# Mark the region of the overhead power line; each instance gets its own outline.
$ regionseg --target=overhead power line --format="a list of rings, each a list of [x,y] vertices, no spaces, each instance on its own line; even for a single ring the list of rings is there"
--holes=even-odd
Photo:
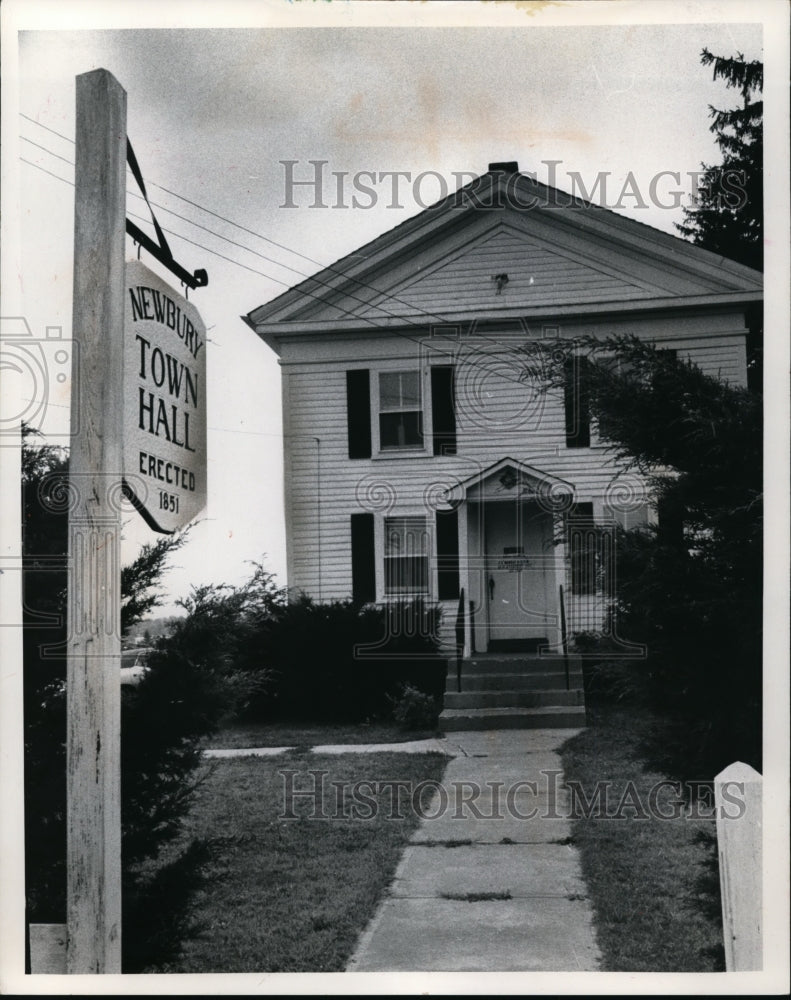
[[[300,284],[311,282],[334,291],[335,286],[313,275],[309,275],[290,264],[277,260],[205,226],[157,202],[151,202],[151,205],[227,243],[277,266],[298,274],[304,279]],[[218,219],[255,237],[322,267],[320,262],[235,222],[180,194],[155,182],[149,181],[151,185]],[[289,289],[292,284],[217,251],[176,231],[162,227],[165,232],[225,261]],[[361,320],[374,328],[383,330],[390,334],[403,337],[421,346],[425,345],[425,335],[420,340],[403,331],[377,323],[374,319],[331,302],[330,307],[355,320]],[[367,308],[374,308],[387,317],[402,323],[406,327],[423,332],[423,326],[403,319],[400,314],[394,313],[346,291],[345,295]],[[392,295],[365,283],[331,267],[325,267],[324,270],[346,277],[383,298],[414,307]],[[73,167],[73,162],[50,149],[22,135],[27,142]],[[74,140],[20,112],[21,117],[73,144]],[[438,321],[442,325],[453,326],[445,317],[418,309],[431,325]],[[73,186],[73,182],[56,174],[42,166],[20,156],[23,162]],[[326,304],[326,298],[301,287],[298,293]],[[491,344],[512,352],[514,344],[507,344],[494,338],[487,338]],[[501,378],[523,385],[522,378],[500,373]],[[132,218],[148,223],[151,219],[129,212]],[[130,195],[144,200],[138,192],[128,191]],[[481,366],[470,361],[476,368]]]
[[[201,204],[175,191],[150,180],[149,184],[227,224],[319,267],[323,270],[343,278],[381,297],[415,309],[414,305],[390,293],[385,292],[359,278],[355,277],[332,265],[326,265],[307,255],[228,218]],[[74,140],[60,132],[37,121],[24,113],[20,113],[23,118],[73,144]],[[443,324],[447,322],[444,317],[417,307],[417,311],[420,315]],[[312,275],[308,275],[294,267],[278,260],[277,265],[291,270],[307,279],[311,279],[320,283],[319,279]],[[395,314],[390,314],[380,306],[374,306],[366,300],[359,300],[354,296],[350,296],[357,301],[365,301],[366,306],[379,309],[380,311],[396,318],[402,318]],[[165,206],[156,205],[164,210],[170,212],[180,218],[184,218]],[[200,224],[188,219],[194,225],[204,229]],[[258,255],[267,260],[273,260],[262,255]],[[325,287],[335,288],[327,283]],[[257,252],[244,247],[252,253]],[[129,192],[137,196],[137,192]],[[214,232],[206,228],[207,232]]]
[[[197,202],[153,181],[149,181],[150,186],[155,187],[225,223],[291,254],[316,265],[324,270],[344,278],[382,298],[415,309],[413,305],[364,281],[330,265],[325,265],[305,254],[230,219]],[[292,271],[305,280],[311,280],[331,290],[336,290],[334,286],[287,263],[273,259],[211,230],[201,224],[178,213],[164,205],[151,201],[151,205],[169,213],[217,237],[242,248],[267,261]],[[398,313],[391,313],[380,305],[375,305],[347,291],[346,295],[369,308],[373,308],[392,318],[401,319]],[[38,122],[20,112],[23,118],[74,144],[74,140],[55,130]],[[418,307],[417,312],[428,320],[446,324],[446,318]],[[136,191],[127,192],[136,197],[141,197]],[[57,157],[72,165],[70,161],[53,153]],[[50,152],[45,146],[38,147]]]

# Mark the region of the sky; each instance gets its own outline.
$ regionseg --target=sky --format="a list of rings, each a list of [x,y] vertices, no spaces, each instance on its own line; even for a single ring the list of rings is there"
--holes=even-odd
[[[310,17],[263,18],[266,28],[148,28],[154,19],[120,30],[51,30],[46,16],[18,35],[19,216],[18,305],[37,337],[52,325],[71,337],[72,284],[74,76],[101,66],[113,73],[128,93],[128,131],[160,222],[180,264],[209,271],[209,286],[190,293],[208,328],[208,503],[164,581],[167,597],[164,614],[197,583],[241,582],[259,560],[285,584],[280,377],[276,358],[239,317],[413,214],[462,182],[485,172],[490,161],[512,160],[544,181],[570,191],[573,171],[587,190],[607,171],[607,205],[670,233],[683,216],[669,192],[680,189],[687,205],[693,185],[687,174],[718,158],[708,115],[709,106],[730,106],[738,99],[699,62],[703,46],[719,54],[762,58],[761,25],[723,22],[748,8],[725,3],[720,23],[542,26],[543,16],[491,16],[459,28],[454,3],[432,13],[439,26],[373,26],[348,3]],[[373,196],[352,207],[353,177],[362,171],[409,171],[393,200],[390,181],[376,183]],[[69,381],[58,386],[47,413],[47,430],[67,430]],[[131,512],[124,529],[124,562],[155,535]],[[312,178],[316,161],[325,161],[320,208],[306,186],[286,190],[287,169],[297,181]],[[650,181],[663,170],[682,174],[680,188],[665,175],[652,203]],[[642,198],[619,196],[630,171]],[[130,193],[127,211],[145,216],[145,203]],[[170,276],[143,251],[142,260],[170,281]],[[281,14],[284,4],[244,5]]]

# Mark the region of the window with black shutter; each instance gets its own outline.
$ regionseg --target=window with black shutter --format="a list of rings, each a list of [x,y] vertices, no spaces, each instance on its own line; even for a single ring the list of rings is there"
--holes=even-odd
[[[436,542],[438,573],[438,599],[442,600],[457,599],[459,595],[459,557],[458,514],[456,509],[446,511],[438,510],[436,514]]]
[[[371,458],[371,423],[370,380],[369,369],[356,369],[346,371],[348,452],[350,459]]]
[[[433,455],[452,455],[457,453],[454,387],[454,366],[431,366],[432,419]]]
[[[370,603],[376,601],[374,526],[374,515],[370,513],[357,513],[351,515],[352,594],[353,600],[358,603]]]

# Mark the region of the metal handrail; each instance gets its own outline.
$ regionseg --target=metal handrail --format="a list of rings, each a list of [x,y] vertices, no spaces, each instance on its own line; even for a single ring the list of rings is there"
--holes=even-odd
[[[464,650],[465,634],[465,589],[461,587],[457,611],[455,631],[456,647],[457,691],[461,693],[461,683],[462,659]]]
[[[562,649],[564,659],[566,686],[567,691],[570,690],[570,674],[567,632],[563,584],[559,585],[559,601]]]

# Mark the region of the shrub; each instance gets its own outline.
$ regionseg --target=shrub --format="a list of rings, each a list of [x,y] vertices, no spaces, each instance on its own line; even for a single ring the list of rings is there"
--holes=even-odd
[[[237,712],[268,682],[268,672],[237,669],[236,662],[249,665],[259,624],[282,598],[269,575],[259,565],[245,587],[199,587],[183,604],[188,615],[175,623],[170,634],[157,640],[146,675],[136,688],[123,688],[121,708],[123,951],[123,971],[132,973],[174,955],[185,931],[186,900],[196,888],[203,856],[201,845],[195,843],[154,871],[151,860],[159,856],[178,831],[193,792],[202,739],[216,728],[223,716]],[[32,922],[64,922],[66,909],[65,622],[67,522],[65,509],[41,503],[39,490],[46,479],[53,497],[69,475],[65,453],[51,447],[30,447],[27,433],[23,449],[24,669],[26,887],[28,919]],[[160,601],[152,590],[163,572],[166,556],[184,541],[181,535],[145,546],[136,560],[122,571],[122,626],[126,629]]]
[[[439,611],[418,601],[384,606],[360,606],[351,601],[319,603],[304,595],[287,605],[277,608],[261,626],[257,636],[258,664],[251,669],[270,669],[274,675],[273,690],[253,700],[251,715],[258,717],[298,718],[303,720],[356,722],[391,715],[390,697],[406,682],[429,694],[438,695],[443,690],[446,665],[440,655],[436,636]]]
[[[399,697],[391,699],[393,703],[393,717],[404,729],[413,730],[431,729],[436,727],[438,716],[438,704],[436,698],[422,691],[410,684],[405,684],[401,687]]]
[[[684,777],[712,776],[735,759],[761,768],[762,728],[762,592],[763,546],[762,499],[762,401],[758,393],[707,374],[690,361],[633,337],[585,338],[526,344],[526,371],[549,391],[564,391],[567,358],[576,353],[586,354],[586,394],[590,411],[620,468],[639,474],[647,487],[646,498],[658,511],[657,527],[616,533],[616,587],[618,632],[625,640],[644,644],[649,659],[634,662],[634,676],[643,675],[652,707],[677,719],[685,736],[674,743],[675,766]]]
[[[257,628],[282,598],[270,575],[257,565],[249,582],[242,586],[212,585],[193,588],[191,595],[179,603],[188,614],[174,622],[169,633],[157,640],[144,677],[137,686],[122,689],[122,824],[124,863],[124,970],[131,973],[172,959],[191,926],[187,915],[189,899],[198,887],[207,846],[194,841],[165,865],[148,865],[179,832],[197,786],[196,772],[202,756],[202,743],[225,719],[236,716],[270,683],[269,671],[245,671]]]

